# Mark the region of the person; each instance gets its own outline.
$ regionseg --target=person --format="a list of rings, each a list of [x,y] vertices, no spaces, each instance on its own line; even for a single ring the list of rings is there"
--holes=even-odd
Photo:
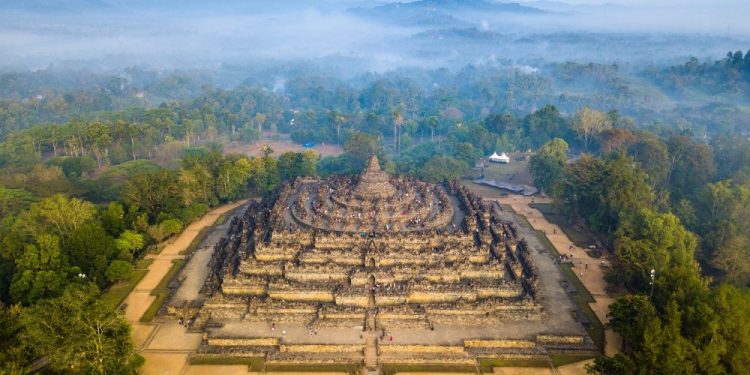
[[[391,335],[389,335],[389,341],[392,342],[393,340],[393,336]]]
[[[282,332],[282,336],[285,336],[286,335],[286,331],[284,329]]]

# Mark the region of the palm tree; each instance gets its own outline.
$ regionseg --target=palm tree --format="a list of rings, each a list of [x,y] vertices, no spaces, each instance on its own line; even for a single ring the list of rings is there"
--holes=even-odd
[[[392,115],[394,130],[393,129],[394,139],[394,146],[398,154],[400,151],[400,135],[401,127],[404,121],[403,117],[399,109],[395,109],[392,111]]]

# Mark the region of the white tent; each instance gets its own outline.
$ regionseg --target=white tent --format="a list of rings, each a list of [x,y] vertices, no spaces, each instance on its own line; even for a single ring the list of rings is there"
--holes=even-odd
[[[510,162],[510,157],[504,152],[500,155],[498,155],[495,151],[490,157],[489,155],[489,159],[491,162],[502,163],[506,163],[506,164]]]

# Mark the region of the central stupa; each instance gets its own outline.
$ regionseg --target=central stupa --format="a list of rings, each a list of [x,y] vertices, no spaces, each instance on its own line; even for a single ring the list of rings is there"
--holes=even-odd
[[[381,170],[378,159],[376,155],[373,155],[369,158],[367,167],[360,176],[358,184],[354,190],[354,194],[361,199],[385,198],[395,196],[396,190],[390,182],[389,177],[385,172]]]

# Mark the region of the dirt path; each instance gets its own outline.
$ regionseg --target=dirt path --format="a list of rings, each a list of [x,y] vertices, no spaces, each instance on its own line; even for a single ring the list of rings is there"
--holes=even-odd
[[[148,268],[148,272],[145,276],[136,286],[133,292],[125,299],[124,303],[126,304],[125,315],[128,321],[132,323],[137,323],[156,297],[149,295],[156,288],[172,266],[173,259],[182,259],[180,253],[187,248],[198,235],[201,230],[206,227],[211,226],[215,223],[219,216],[245,203],[245,200],[229,204],[218,207],[206,214],[198,220],[192,223],[175,239],[164,247],[161,252],[153,257],[153,262]]]
[[[187,361],[188,355],[197,348],[201,340],[201,334],[190,334],[185,331],[185,327],[174,321],[170,321],[148,324],[143,324],[138,321],[155,299],[151,294],[172,267],[172,260],[184,258],[179,253],[187,249],[203,228],[213,226],[220,216],[244,204],[248,200],[244,200],[217,207],[198,220],[192,223],[175,239],[164,247],[160,253],[153,256],[153,262],[148,268],[148,272],[125,300],[125,317],[132,326],[132,336],[136,347],[146,359],[146,363],[140,372],[144,374],[184,374],[189,368]]]
[[[603,325],[608,323],[607,313],[609,306],[615,300],[606,293],[606,282],[604,278],[605,268],[609,266],[608,260],[590,257],[584,248],[576,246],[558,226],[549,222],[538,209],[530,207],[529,203],[550,203],[550,200],[537,197],[526,197],[514,195],[496,199],[500,203],[510,205],[517,214],[525,216],[534,229],[543,231],[559,253],[571,256],[574,265],[573,270],[589,292],[594,298],[596,302],[589,304]],[[621,351],[621,338],[612,329],[605,329],[605,354],[611,356]]]

